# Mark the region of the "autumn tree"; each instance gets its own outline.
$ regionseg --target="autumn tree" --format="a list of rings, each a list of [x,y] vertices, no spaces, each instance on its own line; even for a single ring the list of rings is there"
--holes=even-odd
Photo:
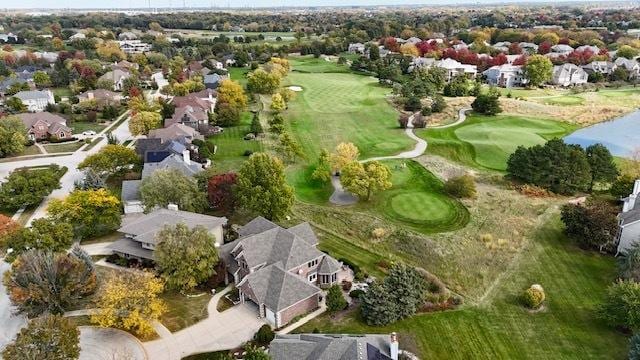
[[[367,201],[371,198],[372,194],[377,191],[382,191],[391,188],[391,172],[387,166],[377,161],[372,161],[364,164],[354,161],[345,166],[342,170],[340,180],[345,189],[363,199]]]
[[[33,80],[35,84],[39,87],[43,87],[48,86],[51,84],[51,80],[49,76],[46,72],[42,71],[36,71],[33,76]]]
[[[5,100],[5,104],[7,107],[15,112],[23,112],[27,111],[27,106],[25,105],[24,104],[20,98],[13,96],[15,97],[9,97],[9,98]]]
[[[301,145],[293,138],[289,132],[283,132],[278,139],[278,147],[280,151],[285,157],[289,161],[293,161],[297,157],[304,157],[304,153]]]
[[[3,214],[0,214],[0,248],[4,248],[6,243],[6,239],[15,232],[20,229],[20,225],[9,217]]]
[[[561,218],[565,226],[565,233],[569,239],[576,241],[581,246],[585,248],[591,248],[601,250],[611,250],[614,245],[615,236],[618,229],[618,219],[617,221],[618,208],[606,200],[597,198],[590,198],[585,205],[575,204],[567,204],[562,207]]]
[[[184,224],[178,224],[174,226],[165,226],[156,236],[158,245],[154,253],[157,268],[164,279],[168,288],[187,292],[205,281],[215,274],[215,266],[219,260],[215,236],[202,226],[191,228]]]
[[[129,129],[132,135],[147,135],[150,130],[156,129],[162,127],[162,118],[160,114],[156,112],[146,111],[141,111],[132,116],[129,121]]]
[[[215,111],[216,117],[216,122],[224,126],[230,126],[238,124],[242,112],[246,110],[248,101],[240,83],[227,79],[222,81],[220,85],[217,89],[218,93]]]
[[[322,149],[319,155],[317,163],[315,168],[312,174],[312,178],[317,181],[325,183],[331,180],[331,168],[330,155],[326,149]]]
[[[91,294],[96,290],[97,282],[95,270],[89,256],[79,257],[75,254],[44,252],[37,250],[31,250],[19,256],[13,263],[12,267],[4,279],[4,283],[7,288],[10,299],[19,311],[30,317],[35,317],[45,313],[62,314],[70,309],[83,298]]]
[[[159,296],[164,290],[164,282],[149,272],[139,272],[121,271],[112,275],[106,280],[99,293],[96,302],[97,313],[91,315],[91,322],[101,327],[114,327],[133,332],[142,337],[148,337],[154,334],[153,322],[158,320],[161,315],[166,311],[166,306]]]
[[[612,326],[621,327],[635,331],[640,330],[640,283],[630,280],[619,280],[608,288],[603,302],[598,309],[598,316],[604,320]]]
[[[31,249],[56,252],[66,251],[73,242],[74,236],[72,224],[55,221],[49,218],[40,218],[32,221],[31,226],[18,229],[5,238],[5,244],[7,248],[11,248],[12,252],[6,256],[7,260],[11,261],[17,256]]]
[[[117,42],[113,41],[108,41],[101,44],[96,47],[96,52],[100,58],[106,61],[112,62],[117,61],[124,60],[126,59],[126,55]]]
[[[0,202],[5,208],[12,209],[16,209],[23,206],[31,206],[39,204],[43,198],[47,196],[54,190],[60,188],[60,184],[59,180],[64,171],[56,165],[50,167],[39,169],[20,169],[12,171],[2,184],[0,184]]]
[[[104,147],[98,152],[87,157],[78,165],[78,169],[85,170],[91,170],[97,174],[107,176],[118,174],[130,169],[134,166],[140,163],[140,159],[135,150],[122,145],[110,144]]]
[[[61,360],[78,359],[80,355],[79,339],[80,333],[75,323],[71,319],[56,315],[45,315],[41,317],[31,320],[26,327],[22,328],[18,334],[14,342],[7,345],[2,352],[2,357],[6,360],[23,360],[27,359],[50,360]]]
[[[52,199],[47,210],[50,216],[57,221],[73,224],[75,236],[81,239],[102,235],[116,229],[120,226],[121,216],[120,202],[118,198],[105,189],[77,190],[71,192],[64,200],[56,199]]]
[[[352,143],[341,143],[336,146],[334,153],[330,155],[331,168],[334,172],[338,172],[345,166],[350,163],[357,160],[359,156],[359,151],[357,147]]]
[[[247,89],[251,92],[261,94],[270,94],[276,91],[280,86],[281,80],[281,76],[278,72],[272,71],[273,72],[268,72],[262,69],[257,69],[247,74]]]
[[[270,108],[273,112],[277,113],[281,112],[285,110],[287,106],[285,101],[281,94],[277,93],[272,95],[271,99],[272,101],[270,105]]]
[[[140,187],[140,195],[146,211],[150,211],[156,207],[166,208],[170,204],[176,204],[181,210],[193,212],[202,212],[206,205],[206,199],[205,195],[198,186],[197,180],[184,174],[178,170],[172,169],[158,169],[149,176],[142,180]]]
[[[277,220],[283,218],[290,210],[294,201],[294,197],[293,188],[287,184],[284,172],[284,166],[281,160],[265,153],[254,153],[242,165],[238,175],[236,190],[237,199],[239,204],[248,209],[259,213],[268,219],[273,220]]]
[[[215,175],[208,180],[207,191],[209,203],[215,209],[223,210],[227,213],[233,212],[236,205],[235,190],[234,188],[237,182],[237,174],[233,172],[226,173]]]
[[[525,66],[524,67],[524,72],[525,76],[529,81],[529,85],[536,87],[541,85],[546,82],[550,80],[552,75],[553,69],[553,65],[551,61],[548,57],[541,55],[534,55],[529,57]]]
[[[24,146],[27,141],[27,129],[19,118],[15,116],[10,116],[0,120],[0,157],[5,157],[9,155],[20,153],[24,150]]]

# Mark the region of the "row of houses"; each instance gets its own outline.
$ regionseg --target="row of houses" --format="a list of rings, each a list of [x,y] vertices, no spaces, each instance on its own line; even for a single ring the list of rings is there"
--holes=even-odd
[[[554,66],[550,83],[559,86],[573,86],[587,83],[590,74],[599,73],[606,76],[614,72],[619,66],[627,70],[631,79],[636,79],[640,78],[640,64],[635,60],[631,60],[624,58],[618,58],[614,61],[595,61],[587,65],[581,66],[570,63]],[[528,81],[522,65],[513,65],[511,60],[505,64],[493,66],[481,73],[488,83],[492,85],[509,88],[526,85]],[[478,74],[477,66],[473,65],[463,64],[455,60],[450,58],[439,60],[433,58],[415,57],[410,67],[410,71],[422,67],[438,67],[446,70],[446,80],[449,81],[456,76],[463,75],[470,78],[475,78]]]

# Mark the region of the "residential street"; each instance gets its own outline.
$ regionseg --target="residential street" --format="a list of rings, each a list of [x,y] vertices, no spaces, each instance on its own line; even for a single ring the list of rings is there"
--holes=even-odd
[[[45,166],[52,164],[56,164],[60,166],[65,166],[69,169],[66,174],[60,179],[61,188],[53,191],[40,205],[29,220],[26,225],[29,226],[32,220],[46,216],[46,209],[50,200],[54,198],[62,198],[73,190],[75,182],[82,178],[82,173],[77,169],[77,165],[81,162],[88,156],[97,152],[108,143],[105,134],[111,131],[121,143],[132,137],[128,128],[128,119],[112,130],[109,126],[97,135],[104,137],[100,142],[87,151],[82,151],[82,147],[71,155],[51,157],[40,157],[32,159],[0,163],[0,179],[5,178],[12,171],[18,168],[23,167]],[[127,111],[119,119],[125,116],[129,116]]]
[[[22,316],[13,315],[13,308],[11,305],[10,300],[6,292],[6,288],[1,280],[0,282],[0,349],[4,348],[5,345],[11,342],[20,329],[26,324],[26,319]],[[2,260],[0,260],[0,278],[2,278],[5,272],[10,269],[10,265]]]

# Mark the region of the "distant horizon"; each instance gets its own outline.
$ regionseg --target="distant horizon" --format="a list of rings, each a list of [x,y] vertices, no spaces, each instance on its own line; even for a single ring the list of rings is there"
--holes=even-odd
[[[307,0],[305,4],[301,6],[297,0],[166,0],[65,0],[5,0],[6,4],[0,5],[0,10],[32,10],[36,11],[49,10],[103,10],[114,9],[121,10],[168,9],[184,9],[188,8],[201,9],[214,9],[289,8],[334,7],[424,6],[433,6],[454,5],[458,6],[489,5],[518,5],[541,4],[572,4],[589,3],[593,4],[602,3],[612,3],[634,5],[640,5],[637,1],[602,0],[596,1],[574,0],[566,0],[555,2],[548,0],[507,1],[485,0],[440,0],[425,2],[413,0],[348,0],[344,2],[340,0]]]

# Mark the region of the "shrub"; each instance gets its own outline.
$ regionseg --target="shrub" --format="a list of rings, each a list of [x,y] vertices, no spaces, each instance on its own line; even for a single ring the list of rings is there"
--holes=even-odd
[[[640,333],[636,333],[630,338],[629,345],[628,359],[631,360],[640,360]]]
[[[421,113],[423,116],[427,116],[431,115],[432,111],[432,108],[428,106],[426,106],[422,108]]]
[[[533,285],[525,291],[522,296],[522,300],[525,306],[531,309],[537,309],[541,306],[545,299],[545,294],[543,288],[539,285]]]
[[[420,110],[422,106],[419,98],[415,96],[410,96],[407,100],[404,105],[404,109],[407,111],[416,111]]]
[[[433,99],[433,101],[431,105],[431,111],[434,113],[439,113],[443,111],[446,108],[447,104],[445,100],[442,96],[438,94]]]
[[[353,291],[349,292],[349,296],[354,299],[360,299],[363,294],[364,296],[365,291],[360,289],[355,289],[357,290],[351,290]]]
[[[247,157],[252,155],[253,153],[253,151],[251,150],[245,150],[243,154],[243,156],[246,156]]]
[[[444,186],[444,190],[450,195],[459,198],[475,198],[476,194],[476,188],[475,184],[474,179],[471,175],[466,174],[461,176],[452,178],[446,181]]]
[[[349,305],[344,297],[341,288],[336,284],[329,288],[327,295],[326,300],[327,309],[331,312],[336,312],[344,309]]]
[[[268,324],[263,324],[260,328],[256,333],[254,336],[254,340],[261,345],[266,345],[268,344],[274,339],[275,335],[274,331],[272,329]]]
[[[382,228],[376,228],[372,230],[371,234],[372,238],[376,239],[380,239],[385,237],[387,234],[387,233],[386,229]]]

